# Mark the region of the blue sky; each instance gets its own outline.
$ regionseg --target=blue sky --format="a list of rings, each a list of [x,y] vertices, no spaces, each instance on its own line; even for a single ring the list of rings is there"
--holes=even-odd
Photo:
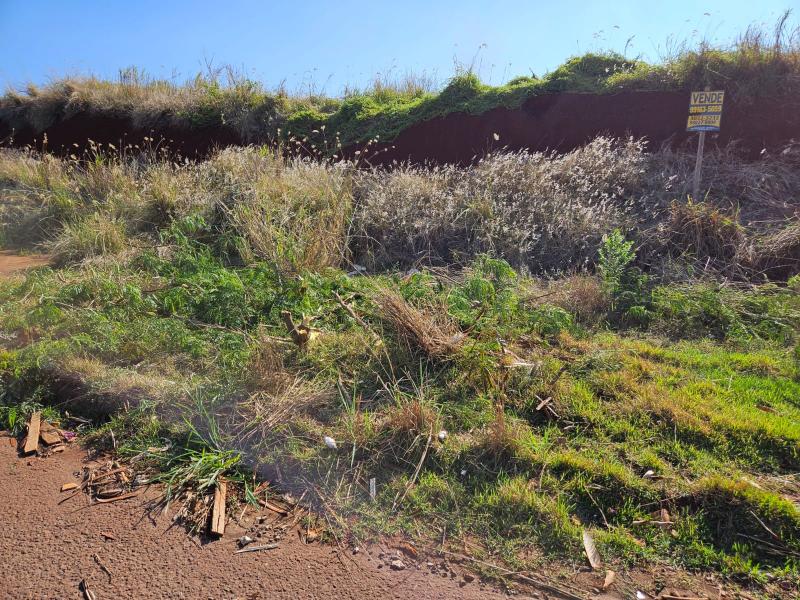
[[[197,1],[107,0],[0,0],[0,86],[20,87],[29,81],[40,83],[67,74],[88,74],[114,78],[121,67],[136,66],[155,76],[183,81],[211,65],[229,64],[272,87],[284,82],[289,91],[308,91],[309,87],[336,96],[346,86],[364,86],[378,73],[400,76],[411,70],[444,81],[453,74],[456,64],[476,66],[483,81],[498,84],[520,74],[541,74],[556,67],[570,56],[593,50],[627,50],[627,55],[656,60],[678,42],[706,39],[715,42],[727,42],[753,22],[772,26],[783,9],[799,7],[798,0],[668,0],[609,0],[602,2],[571,0],[484,0],[357,0],[276,2],[247,0]],[[794,14],[791,21],[796,24],[800,15]]]

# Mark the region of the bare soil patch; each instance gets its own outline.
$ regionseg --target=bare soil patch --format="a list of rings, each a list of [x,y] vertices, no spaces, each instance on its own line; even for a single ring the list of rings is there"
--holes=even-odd
[[[24,270],[29,268],[46,265],[50,262],[50,257],[45,255],[18,255],[8,251],[0,251],[0,277],[6,277],[16,272]]]

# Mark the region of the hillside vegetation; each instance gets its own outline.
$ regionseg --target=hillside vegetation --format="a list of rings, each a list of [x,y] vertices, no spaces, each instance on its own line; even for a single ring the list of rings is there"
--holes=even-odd
[[[155,153],[131,156],[96,149],[71,160],[11,150],[0,153],[3,246],[50,251],[56,265],[0,282],[0,417],[17,431],[30,411],[43,406],[54,419],[63,410],[96,418],[95,443],[157,466],[176,500],[208,495],[219,477],[228,477],[252,501],[253,470],[314,505],[328,520],[329,534],[355,541],[382,532],[403,532],[421,543],[470,544],[476,554],[523,570],[558,560],[581,560],[581,532],[589,531],[609,566],[670,564],[714,571],[778,597],[797,593],[800,547],[800,376],[798,271],[800,164],[792,151],[744,164],[733,151],[708,154],[709,196],[692,201],[684,194],[694,157],[664,151],[645,154],[643,141],[599,139],[568,154],[496,153],[469,167],[363,169],[354,163],[288,157],[269,148],[227,149],[200,163],[174,163]],[[370,500],[369,479],[375,477],[378,496]]]
[[[426,78],[409,77],[402,81],[379,79],[369,89],[348,91],[341,99],[314,94],[290,95],[284,90],[266,91],[261,84],[229,71],[198,77],[184,85],[150,78],[133,68],[121,72],[118,82],[91,78],[65,78],[41,87],[30,84],[23,93],[10,91],[0,101],[0,121],[13,130],[32,129],[37,135],[58,121],[78,114],[127,116],[134,127],[145,130],[174,126],[186,128],[224,127],[236,132],[243,143],[279,141],[332,155],[342,147],[374,141],[389,142],[412,124],[455,112],[478,114],[497,107],[516,108],[533,96],[563,92],[611,93],[626,90],[650,91],[700,89],[707,85],[728,90],[729,97],[745,102],[756,102],[760,97],[793,96],[800,92],[800,53],[798,32],[787,26],[788,13],[770,34],[753,27],[729,48],[701,47],[697,49],[682,49],[660,64],[650,64],[613,53],[589,54],[571,59],[543,77],[518,77],[499,87],[484,85],[469,68],[456,74],[443,89],[435,90]]]

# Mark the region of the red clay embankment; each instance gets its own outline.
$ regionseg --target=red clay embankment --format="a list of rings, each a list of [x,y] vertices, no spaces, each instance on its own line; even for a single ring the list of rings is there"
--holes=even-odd
[[[381,164],[389,164],[392,160],[418,162],[466,163],[492,149],[505,148],[513,150],[529,149],[535,151],[553,150],[566,152],[582,145],[599,135],[643,137],[649,139],[651,149],[667,144],[677,148],[697,136],[685,132],[690,92],[625,92],[617,94],[587,94],[569,93],[546,95],[530,98],[518,109],[497,108],[479,115],[458,113],[416,124],[402,132],[394,142],[383,146],[386,150],[376,157]],[[800,100],[775,98],[757,104],[727,99],[722,118],[722,132],[708,136],[706,148],[736,142],[745,153],[755,159],[763,149],[777,150],[794,140],[800,140]]]
[[[600,135],[646,137],[654,149],[666,143],[676,147],[686,143],[690,136],[685,131],[689,99],[689,91],[664,91],[660,92],[622,92],[615,94],[562,93],[531,97],[518,109],[496,108],[477,115],[457,113],[417,123],[405,130],[392,142],[378,146],[381,151],[370,160],[374,164],[389,164],[394,161],[449,163],[467,163],[493,149],[569,151]],[[43,132],[36,133],[30,127],[13,133],[13,146],[40,146],[46,133],[48,151],[62,154],[79,153],[89,139],[105,144],[111,143],[119,147],[127,145],[145,145],[145,136],[160,141],[181,156],[202,157],[215,148],[247,143],[236,131],[223,126],[192,128],[169,126],[152,129],[137,128],[123,115],[84,112],[58,121]],[[707,143],[711,147],[736,142],[746,154],[754,158],[764,149],[778,150],[794,140],[800,140],[800,100],[792,97],[763,98],[757,101],[729,96],[726,100],[722,121],[722,133],[709,136]],[[0,140],[8,140],[12,133],[8,125],[0,121]],[[351,147],[345,153],[353,154],[358,147]]]

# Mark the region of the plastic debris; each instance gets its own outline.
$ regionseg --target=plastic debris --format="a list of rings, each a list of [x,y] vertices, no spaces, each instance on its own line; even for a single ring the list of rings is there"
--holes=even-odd
[[[337,444],[334,438],[333,438],[329,436],[324,436],[324,442],[329,449],[336,450],[337,448]]]
[[[439,441],[443,443],[447,438],[448,436],[448,432],[444,429],[439,431],[438,436],[437,436]]]

